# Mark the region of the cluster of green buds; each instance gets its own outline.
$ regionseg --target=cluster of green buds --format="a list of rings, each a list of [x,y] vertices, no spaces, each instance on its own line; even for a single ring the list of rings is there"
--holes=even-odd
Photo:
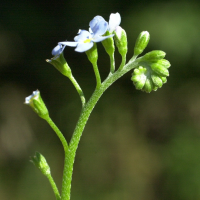
[[[135,68],[133,72],[131,80],[132,80],[136,88],[136,89],[144,91],[148,93],[152,92],[150,91],[155,91],[159,88],[161,88],[163,84],[167,82],[167,78],[165,77],[169,76],[169,72],[168,69],[170,65],[169,61],[164,59],[166,53],[162,51],[158,50],[155,50],[148,53],[143,56],[138,64],[138,67]],[[137,56],[143,52],[143,51],[146,47],[149,41],[149,34],[146,30],[139,35],[139,36],[136,42],[135,49],[134,47],[134,52],[135,56]]]

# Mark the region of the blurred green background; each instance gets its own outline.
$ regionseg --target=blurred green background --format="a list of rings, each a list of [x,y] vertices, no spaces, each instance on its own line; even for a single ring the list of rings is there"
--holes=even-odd
[[[60,142],[46,122],[41,119],[28,107],[23,104],[24,98],[30,95],[34,90],[39,89],[54,121],[63,132],[69,142],[81,109],[80,100],[72,84],[51,65],[44,60],[51,58],[51,51],[58,41],[72,40],[79,29],[88,29],[89,22],[95,15],[101,15],[108,21],[110,13],[120,12],[122,19],[121,26],[127,31],[129,52],[126,59],[132,58],[135,40],[140,32],[146,30],[150,32],[151,37],[150,42],[145,52],[153,50],[164,50],[167,54],[166,58],[171,62],[170,75],[166,84],[156,92],[148,94],[136,90],[131,81],[131,73],[129,73],[115,83],[102,97],[95,108],[87,125],[80,143],[75,162],[72,186],[72,200],[200,200],[200,194],[200,62],[199,58],[200,46],[200,1],[146,0],[141,1],[119,0],[100,0],[86,1],[75,0],[71,1],[57,0],[48,1],[44,0],[9,0],[0,2],[0,200],[34,200],[55,199],[54,195],[46,178],[28,160],[37,150],[44,155],[51,167],[52,174],[60,190],[63,166],[63,150]],[[95,80],[92,68],[84,53],[74,52],[74,48],[66,47],[64,54],[76,78],[88,99],[95,88]],[[99,66],[102,78],[106,77],[109,71],[109,59],[100,42],[98,46],[99,56]],[[116,50],[116,64],[119,65],[121,57]]]

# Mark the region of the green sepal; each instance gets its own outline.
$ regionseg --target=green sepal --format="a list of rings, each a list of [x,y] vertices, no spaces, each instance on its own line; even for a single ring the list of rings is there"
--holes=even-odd
[[[35,112],[39,115],[38,116],[44,119],[48,118],[49,115],[48,110],[46,106],[41,97],[39,90],[37,90],[33,92],[33,94],[26,98],[25,99],[25,104],[29,105],[33,110]]]
[[[160,50],[156,50],[152,51],[148,53],[143,56],[142,60],[147,61],[153,61],[151,62],[156,61],[157,61],[164,58],[166,54],[166,53]]]
[[[113,37],[110,37],[102,41],[102,43],[105,49],[109,56],[112,56],[114,53],[115,49]],[[106,36],[110,35],[109,31],[105,31],[107,32],[103,35]]]
[[[151,69],[156,73],[161,76],[169,76],[169,72],[167,68],[164,67],[164,66],[157,63],[152,63],[151,65]]]
[[[98,55],[96,43],[95,42],[92,48],[85,52],[89,60],[92,64],[96,64],[98,59]]]
[[[136,41],[136,43],[134,49],[134,55],[137,56],[142,53],[148,44],[149,40],[150,40],[150,36],[149,32],[145,31],[144,31],[140,33]]]
[[[125,31],[126,30],[122,29],[119,25],[114,32],[115,35],[114,36],[115,43],[121,56],[125,56],[126,55],[128,50],[127,43],[127,36]]]
[[[65,76],[70,77],[71,75],[71,70],[66,61],[63,55],[63,53],[61,53],[61,54],[54,57],[50,59],[48,59],[45,61],[51,64],[59,71]]]
[[[46,176],[50,174],[51,172],[50,173],[50,168],[44,156],[38,152],[36,152],[34,156],[32,156],[30,161]]]

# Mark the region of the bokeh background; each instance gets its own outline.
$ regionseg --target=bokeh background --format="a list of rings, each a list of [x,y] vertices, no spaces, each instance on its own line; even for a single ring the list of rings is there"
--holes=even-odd
[[[161,200],[200,200],[200,194],[200,61],[199,57],[200,49],[200,2],[196,0],[185,1],[161,0],[141,1],[131,0],[72,0],[54,0],[50,1],[42,0],[9,0],[0,2],[0,200],[7,200],[42,200],[46,199],[51,200],[56,199],[47,180],[29,161],[29,156],[34,155],[35,151],[41,152],[46,158],[51,167],[52,174],[60,190],[63,166],[63,150],[59,140],[45,121],[41,119],[27,106],[23,104],[24,98],[30,95],[34,90],[39,89],[54,121],[59,127],[69,141],[81,110],[80,100],[70,81],[63,76],[51,65],[44,61],[51,57],[51,51],[58,41],[72,40],[79,29],[88,29],[89,22],[95,15],[101,15],[108,21],[110,13],[120,12],[122,19],[121,26],[127,31],[129,52],[126,59],[132,58],[135,40],[141,31],[146,30],[150,32],[151,37],[150,42],[145,51],[160,50],[167,52],[166,58],[171,62],[170,75],[166,84],[156,92],[148,94],[136,90],[131,81],[131,72],[127,74],[106,91],[94,110],[83,134],[76,157],[72,185],[72,200]],[[84,53],[74,52],[74,48],[67,47],[64,53],[73,73],[83,90],[88,100],[95,87],[95,80],[92,68]],[[109,71],[109,59],[100,42],[98,46],[99,56],[99,66],[102,78],[106,77]],[[116,65],[120,64],[120,56],[116,50]]]

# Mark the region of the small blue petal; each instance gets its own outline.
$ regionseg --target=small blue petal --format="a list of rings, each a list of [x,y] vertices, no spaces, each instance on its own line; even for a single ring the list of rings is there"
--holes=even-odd
[[[114,35],[113,33],[112,35],[106,36],[97,36],[94,38],[93,39],[94,42],[100,42],[110,37],[113,37]]]
[[[96,25],[92,30],[95,36],[96,35],[102,35],[107,31],[108,27],[108,23],[105,21],[101,21],[100,23],[96,24]]]
[[[79,42],[61,42],[57,43],[59,44],[72,47],[76,47],[78,43]]]
[[[95,16],[97,17],[94,17],[92,21],[91,20],[89,24],[91,29],[95,36],[96,35],[102,35],[106,32],[108,28],[108,24],[104,19],[104,18],[100,16]]]
[[[66,46],[64,46],[60,44],[59,44],[52,50],[52,54],[53,56],[60,55],[63,51],[65,47]]]
[[[105,21],[103,17],[99,16],[97,16],[93,18],[94,19],[90,21],[89,25],[91,28],[92,30],[96,24],[102,21]]]
[[[79,33],[79,35],[78,35],[73,39],[77,42],[81,42],[87,39],[90,39],[92,36],[89,32],[85,30],[81,30]]]
[[[91,47],[92,49],[93,43],[94,42],[89,42],[91,43],[80,43],[78,44],[76,49],[75,50],[75,51],[80,52],[84,52],[90,49]]]

